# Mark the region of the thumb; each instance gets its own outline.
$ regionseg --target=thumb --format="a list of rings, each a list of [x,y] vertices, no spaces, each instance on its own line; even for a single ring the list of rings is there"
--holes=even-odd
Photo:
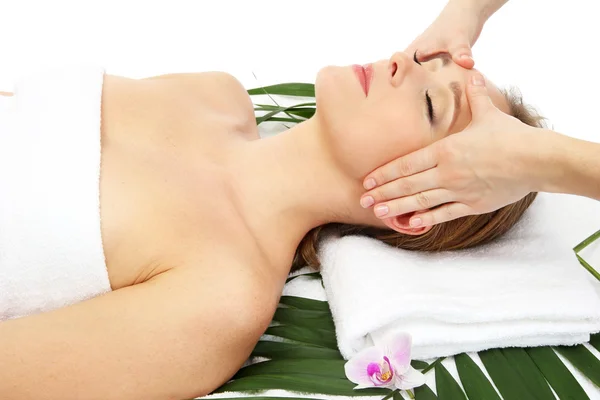
[[[454,62],[464,68],[468,69],[472,69],[475,63],[472,56],[472,52],[470,47],[466,43],[462,43],[449,49],[449,52]]]
[[[488,94],[484,77],[479,73],[475,73],[470,77],[466,90],[467,98],[472,114],[472,119],[475,120],[478,116],[482,115],[489,110],[495,108]]]

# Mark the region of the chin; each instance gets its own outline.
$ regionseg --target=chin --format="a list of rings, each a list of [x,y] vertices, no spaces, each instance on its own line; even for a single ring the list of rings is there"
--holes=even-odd
[[[332,66],[326,66],[328,67],[321,68],[317,74],[315,81],[315,98],[318,109],[323,100],[327,101],[329,94],[335,87],[335,71],[336,67]]]
[[[352,82],[351,68],[346,67],[332,66],[328,66],[321,69],[316,76],[315,85],[315,99],[317,110],[326,126],[334,122],[332,120],[348,118],[355,105],[352,100],[356,95],[355,91],[360,90],[360,85],[356,82]],[[357,87],[353,87],[351,83],[356,83]]]

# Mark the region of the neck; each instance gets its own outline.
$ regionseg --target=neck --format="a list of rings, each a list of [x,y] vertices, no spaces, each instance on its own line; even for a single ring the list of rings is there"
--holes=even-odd
[[[297,246],[308,231],[323,224],[334,222],[353,224],[377,224],[372,212],[359,206],[360,195],[364,192],[361,181],[346,174],[333,158],[315,117],[283,133],[261,140],[246,142],[235,151],[234,179],[242,217],[279,274],[287,276]]]

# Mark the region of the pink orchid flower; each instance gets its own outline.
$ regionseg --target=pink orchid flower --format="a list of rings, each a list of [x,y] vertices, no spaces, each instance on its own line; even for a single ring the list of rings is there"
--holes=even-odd
[[[426,379],[422,373],[414,369],[410,364],[411,359],[410,355],[412,339],[408,333],[400,333],[387,337],[381,347],[374,346],[364,349],[345,363],[345,372],[348,379],[353,382],[358,384],[355,389],[374,387],[396,388],[404,390],[410,389],[424,384]]]

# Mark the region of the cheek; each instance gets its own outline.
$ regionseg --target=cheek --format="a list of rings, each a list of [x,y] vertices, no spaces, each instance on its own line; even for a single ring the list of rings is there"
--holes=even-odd
[[[339,121],[334,137],[336,150],[339,154],[338,158],[344,160],[346,165],[360,178],[376,168],[410,152],[417,150],[425,144],[423,140],[424,136],[422,126],[412,118],[407,118],[407,114],[403,114],[383,107],[378,109],[365,108],[362,113],[347,119],[345,122]]]
[[[334,155],[346,169],[359,179],[374,169],[396,158],[418,149],[424,145],[424,124],[421,120],[421,115],[415,104],[397,93],[383,98],[357,98],[335,68],[327,67],[320,71],[315,82],[317,109],[316,117],[332,145]]]
[[[375,168],[396,158],[414,151],[426,145],[427,133],[423,131],[426,127],[420,117],[420,111],[416,109],[414,104],[406,102],[389,101],[384,103],[377,104],[365,113],[360,125],[367,134],[363,135],[361,145],[370,149],[372,162],[376,164]]]

